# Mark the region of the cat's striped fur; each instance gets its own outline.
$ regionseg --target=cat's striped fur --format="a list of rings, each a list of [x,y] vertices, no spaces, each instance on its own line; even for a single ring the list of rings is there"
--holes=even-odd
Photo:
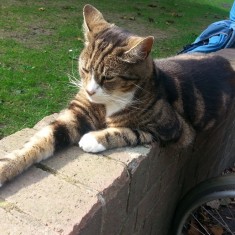
[[[235,72],[228,60],[216,55],[182,55],[154,61],[149,54],[153,43],[153,37],[149,36],[145,38],[137,36],[106,22],[101,13],[90,5],[85,5],[84,10],[84,26],[85,46],[79,58],[79,70],[81,78],[81,85],[80,90],[74,99],[55,121],[35,135],[22,149],[12,152],[0,161],[0,180],[1,184],[17,175],[33,164],[49,157],[62,148],[78,143],[84,151],[97,152],[112,148],[126,146],[133,146],[143,144],[149,144],[156,141],[162,144],[173,143],[180,147],[186,147],[194,140],[195,132],[208,129],[215,125],[221,116],[227,112],[234,96]]]

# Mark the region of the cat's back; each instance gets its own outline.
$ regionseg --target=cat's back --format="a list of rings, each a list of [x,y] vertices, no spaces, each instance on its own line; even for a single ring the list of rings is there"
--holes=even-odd
[[[194,54],[185,54],[172,57],[165,59],[155,60],[156,70],[158,69],[159,73],[159,79],[164,89],[166,98],[171,105],[197,129],[199,130],[208,128],[218,120],[222,113],[226,112],[234,97],[235,91],[235,71],[230,61],[226,58],[217,54],[208,54],[210,55],[196,53]]]
[[[217,53],[206,54],[200,53],[188,54],[184,54],[171,57],[164,59],[155,60],[156,66],[165,73],[171,76],[177,77],[180,79],[196,79],[200,77],[200,81],[204,77],[208,79],[215,79],[215,77],[227,77],[235,76],[235,68],[234,64],[235,60],[235,49],[234,52],[234,59],[231,63],[231,54],[230,59],[226,58],[226,54],[217,52]]]

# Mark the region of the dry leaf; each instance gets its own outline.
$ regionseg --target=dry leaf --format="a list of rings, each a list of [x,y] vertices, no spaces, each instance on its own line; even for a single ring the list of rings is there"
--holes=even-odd
[[[187,235],[200,235],[202,234],[198,231],[197,227],[198,227],[195,221],[196,220],[192,220],[190,224],[190,228],[187,232]]]
[[[156,4],[150,4],[147,6],[154,8],[158,7],[157,6]]]
[[[129,16],[123,16],[119,17],[122,19],[126,19],[133,20],[134,22],[135,18],[134,16],[127,17]]]
[[[218,210],[220,206],[220,201],[218,200],[212,200],[214,201],[210,201],[205,204],[211,208],[216,209]]]
[[[174,12],[170,14],[174,17],[182,17],[184,15]]]
[[[166,24],[173,24],[175,22],[172,20],[166,20]]]
[[[128,20],[135,20],[135,17],[133,16],[128,18],[130,19]]]
[[[222,227],[218,226],[214,226],[210,228],[210,230],[213,234],[214,235],[223,235],[223,234],[224,231]]]

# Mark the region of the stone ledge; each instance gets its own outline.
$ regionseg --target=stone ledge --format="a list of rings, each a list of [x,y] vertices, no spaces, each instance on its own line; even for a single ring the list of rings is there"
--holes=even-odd
[[[74,146],[39,164],[32,167],[21,175],[5,185],[0,191],[0,220],[1,234],[34,234],[34,230],[39,234],[112,234],[112,231],[119,231],[119,226],[109,226],[108,220],[112,217],[114,221],[120,217],[126,218],[126,211],[129,193],[130,176],[128,170],[129,166],[134,169],[139,164],[135,163],[146,157],[151,148],[141,147],[120,149],[116,151],[108,151],[104,154],[99,155],[84,153],[78,147]],[[0,141],[0,157],[3,157],[6,152],[10,152],[20,147],[38,130],[58,116],[56,114],[48,117],[41,121],[32,129],[27,128],[5,138]],[[8,227],[10,221],[14,221],[11,228]],[[121,198],[118,202],[114,201],[117,197]],[[23,219],[26,214],[28,219]],[[112,213],[114,209],[117,213]],[[22,213],[22,219],[19,219]]]
[[[235,161],[235,108],[225,120],[221,120],[221,125],[209,132],[198,135],[196,143],[191,148],[178,152],[171,148],[161,149],[156,145],[146,147],[126,148],[109,151],[96,155],[82,152],[78,147],[74,146],[31,168],[0,189],[0,219],[1,235],[36,234],[113,235],[166,235],[170,227],[170,223],[177,201],[193,186],[207,178],[219,175],[225,168],[232,165]],[[0,159],[4,154],[21,146],[40,128],[57,116],[56,114],[47,118],[31,129],[25,129],[1,140],[0,145]]]

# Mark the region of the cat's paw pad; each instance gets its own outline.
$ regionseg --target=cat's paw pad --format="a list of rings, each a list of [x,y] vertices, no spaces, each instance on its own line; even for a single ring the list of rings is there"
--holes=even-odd
[[[79,147],[84,150],[82,151],[95,153],[100,152],[106,150],[106,148],[101,144],[100,144],[92,133],[88,133],[84,135],[79,142]]]

